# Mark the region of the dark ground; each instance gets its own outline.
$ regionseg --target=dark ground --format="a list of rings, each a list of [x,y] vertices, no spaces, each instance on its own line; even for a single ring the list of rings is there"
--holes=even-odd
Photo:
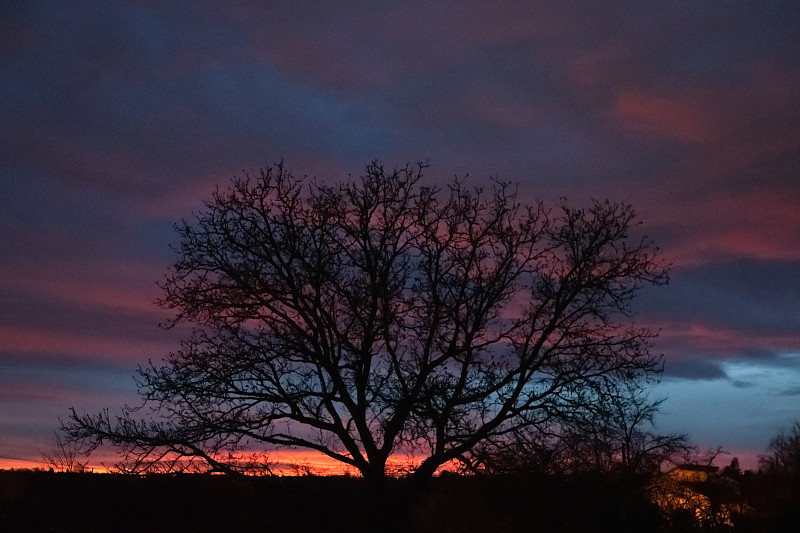
[[[597,475],[585,475],[562,478],[528,476],[508,477],[467,477],[449,476],[433,479],[424,493],[412,493],[403,480],[391,480],[382,495],[359,478],[333,477],[236,478],[193,474],[138,477],[108,474],[74,474],[33,471],[0,471],[0,532],[201,532],[210,531],[263,532],[386,531],[440,532],[524,531],[533,532],[640,532],[701,531],[677,520],[667,521],[656,506],[649,502],[645,478],[616,479]],[[800,531],[783,528],[799,524],[797,509],[800,505],[772,504],[768,512],[741,520],[733,531]]]

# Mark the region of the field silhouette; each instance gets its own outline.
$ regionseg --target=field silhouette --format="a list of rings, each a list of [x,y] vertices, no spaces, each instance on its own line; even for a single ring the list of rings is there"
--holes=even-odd
[[[491,478],[448,476],[434,479],[423,494],[411,495],[404,480],[390,480],[379,502],[372,488],[363,479],[343,477],[280,477],[240,478],[192,474],[137,476],[113,474],[82,474],[21,471],[0,471],[0,528],[4,531],[170,531],[479,531],[627,531],[650,529],[658,524],[657,508],[639,497],[638,480],[619,482],[591,476],[569,479],[522,477]]]
[[[375,531],[452,532],[510,531],[549,532],[796,531],[800,521],[798,491],[765,474],[744,473],[741,478],[741,493],[747,500],[747,514],[733,516],[733,523],[700,526],[685,511],[666,516],[650,498],[650,476],[586,473],[567,476],[522,475],[514,476],[443,476],[432,479],[425,490],[416,493],[406,479],[390,479],[380,493],[364,479],[344,476],[263,477],[193,474],[137,476],[116,474],[53,473],[44,471],[0,471],[0,530],[7,532],[37,531],[74,532],[286,531],[291,532],[322,531],[370,532]]]

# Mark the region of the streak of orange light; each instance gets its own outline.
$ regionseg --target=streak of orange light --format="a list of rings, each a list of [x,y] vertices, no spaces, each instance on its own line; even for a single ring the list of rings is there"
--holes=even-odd
[[[355,468],[340,462],[319,452],[299,450],[278,450],[268,453],[268,460],[272,466],[271,470],[275,475],[290,476],[310,474],[317,475],[345,475],[360,476],[360,472]],[[50,467],[40,459],[28,459],[4,457],[0,456],[0,470],[17,469],[39,469],[46,470]],[[387,468],[390,473],[398,474],[411,467],[420,463],[425,457],[416,456],[393,455],[387,462]],[[86,471],[96,473],[107,473],[111,471],[114,463],[119,459],[115,456],[110,455],[101,457],[92,457],[86,467]],[[439,470],[452,470],[456,465],[448,463]]]

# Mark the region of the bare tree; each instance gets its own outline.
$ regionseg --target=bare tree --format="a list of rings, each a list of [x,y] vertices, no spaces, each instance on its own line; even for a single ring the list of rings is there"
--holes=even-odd
[[[88,461],[87,457],[82,460],[82,454],[79,448],[75,443],[71,442],[60,435],[56,433],[54,446],[48,451],[40,451],[40,455],[43,461],[48,467],[57,472],[84,472]]]
[[[788,474],[800,481],[800,422],[796,422],[787,430],[782,430],[769,442],[769,454],[759,457],[760,468],[767,472]]]
[[[460,458],[466,472],[500,474],[520,472],[535,472],[553,474],[588,471],[616,471],[636,473],[654,473],[662,464],[678,461],[693,449],[685,434],[664,434],[656,432],[654,420],[663,399],[651,400],[643,384],[625,380],[608,383],[608,388],[596,390],[589,396],[584,396],[578,408],[563,413],[546,426],[526,426],[495,440],[487,439]]]
[[[620,470],[626,472],[651,473],[658,470],[662,464],[675,461],[693,449],[686,435],[678,433],[665,434],[655,431],[655,417],[664,399],[652,400],[643,384],[630,381],[613,383],[604,391],[591,401],[586,401],[586,409],[580,412],[566,423],[563,430],[563,437],[573,469]]]
[[[458,458],[458,470],[465,474],[496,475],[537,474],[555,475],[567,473],[570,469],[569,451],[565,446],[557,427],[530,426],[519,428],[515,431],[497,438],[488,438],[481,442]]]
[[[666,283],[666,270],[650,240],[628,235],[636,219],[631,206],[600,201],[578,210],[561,201],[550,210],[541,204],[522,206],[507,183],[494,181],[490,191],[468,188],[458,179],[443,190],[422,184],[423,164],[388,171],[373,161],[363,176],[334,186],[295,177],[281,164],[235,180],[229,190],[217,191],[192,223],[184,222],[177,228],[182,239],[177,261],[163,281],[163,307],[176,311],[175,323],[187,320],[196,326],[195,333],[161,363],[140,370],[140,389],[151,418],[138,420],[130,408],[118,417],[75,413],[62,427],[72,439],[90,448],[108,441],[134,460],[164,456],[199,459],[220,471],[237,471],[223,458],[230,451],[284,446],[315,450],[359,470],[367,479],[383,480],[391,454],[408,451],[425,457],[411,475],[422,480],[482,442],[528,427],[539,426],[584,406],[586,399],[612,381],[637,379],[660,372],[659,358],[647,351],[653,332],[629,324],[630,300],[643,285]]]

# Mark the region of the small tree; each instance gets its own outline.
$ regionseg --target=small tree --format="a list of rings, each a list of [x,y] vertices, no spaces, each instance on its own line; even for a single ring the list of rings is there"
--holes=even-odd
[[[471,451],[477,444],[529,427],[539,427],[579,409],[610,381],[629,381],[659,373],[658,359],[647,351],[653,332],[627,324],[632,296],[645,284],[664,284],[667,274],[650,240],[628,235],[636,217],[630,206],[598,201],[581,210],[560,202],[553,208],[520,205],[508,184],[496,181],[490,191],[468,188],[458,179],[443,190],[422,184],[423,164],[388,171],[374,161],[363,177],[335,185],[295,177],[281,164],[234,181],[229,190],[217,191],[193,223],[183,222],[177,229],[182,239],[177,261],[162,283],[163,307],[176,311],[175,323],[187,320],[196,326],[195,333],[162,363],[140,370],[140,390],[153,418],[137,420],[129,408],[121,416],[73,414],[62,429],[90,449],[107,441],[135,460],[170,457],[200,459],[219,471],[237,471],[224,454],[237,449],[277,446],[313,449],[359,470],[367,479],[383,480],[392,453],[412,452],[424,458],[411,475],[419,480],[430,477],[440,466]]]
[[[797,480],[799,488],[800,486],[800,422],[796,422],[787,430],[782,430],[770,441],[769,448],[769,454],[759,458],[760,466],[762,470],[774,473],[781,473]]]
[[[81,460],[82,454],[74,442],[71,442],[60,435],[56,433],[54,446],[48,451],[40,451],[40,455],[44,464],[54,471],[59,472],[84,472],[89,459]]]
[[[772,531],[800,531],[800,421],[796,421],[789,428],[779,431],[770,442],[768,454],[760,457],[760,471],[756,478],[757,484],[749,490],[750,503],[757,509],[759,514],[771,520]]]
[[[640,384],[628,381],[614,384],[592,401],[585,404],[589,407],[564,426],[564,440],[569,451],[568,455],[575,464],[576,469],[617,469],[627,472],[651,473],[658,470],[663,463],[671,461],[692,449],[685,434],[663,434],[655,431],[654,419],[664,399],[651,400],[645,388]]]
[[[570,472],[570,462],[567,450],[557,428],[527,427],[520,428],[512,433],[498,438],[488,438],[483,441],[458,458],[460,472],[470,474],[495,475],[538,474],[556,475]]]
[[[528,426],[495,441],[486,441],[461,458],[466,471],[493,473],[528,472],[557,473],[587,471],[619,471],[633,473],[653,473],[664,463],[676,461],[692,449],[685,434],[662,434],[655,431],[654,419],[663,400],[651,400],[642,384],[625,380],[621,383],[611,383],[609,388],[584,398],[581,408],[565,414],[548,427]]]

